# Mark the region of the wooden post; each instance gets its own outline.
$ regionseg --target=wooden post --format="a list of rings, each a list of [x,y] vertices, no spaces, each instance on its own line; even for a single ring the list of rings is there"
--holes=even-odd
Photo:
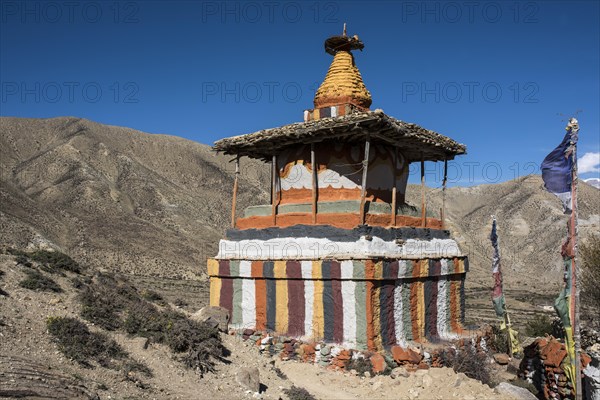
[[[396,225],[397,191],[397,184],[396,186],[397,178],[398,147],[394,147],[392,161],[393,159],[393,183],[392,190],[391,213],[391,217],[390,226],[395,226]]]
[[[231,228],[235,228],[236,207],[237,203],[238,182],[239,178],[239,155],[237,155],[235,161],[235,173],[233,191],[232,205],[231,218]]]
[[[370,144],[370,134],[367,134],[366,138],[363,165],[362,183],[361,190],[360,215],[360,224],[365,225],[365,214],[366,188],[368,169],[369,156]]]
[[[314,143],[311,143],[311,155],[312,177],[312,223],[315,224],[317,223],[317,198],[318,168],[316,164],[316,160],[314,147]]]
[[[276,200],[277,188],[276,186],[277,182],[277,178],[278,174],[277,167],[277,157],[273,154],[272,161],[272,187],[271,191],[272,209],[272,222],[273,226],[276,226],[277,202]]]
[[[422,152],[421,157],[421,179],[422,209],[422,221],[421,225],[422,227],[426,227],[426,206],[425,185],[425,178],[424,161],[424,157]]]
[[[578,208],[577,205],[577,188],[578,182],[576,150],[577,150],[577,142],[572,140],[571,142],[572,150],[572,182],[571,186],[572,204],[572,210],[570,219],[569,230],[570,239],[573,247],[573,256],[571,260],[571,272],[572,276],[571,289],[571,311],[573,332],[573,336],[575,351],[575,365],[576,383],[574,386],[576,390],[575,395],[577,400],[582,400],[582,387],[580,361],[581,347],[581,339],[579,321],[580,290],[579,279],[581,276],[577,263]],[[573,134],[577,135],[579,128],[577,120],[572,118],[569,123]]]
[[[444,160],[444,172],[442,186],[442,202],[441,219],[442,229],[445,229],[445,214],[446,210],[445,203],[445,195],[447,180],[447,159],[445,155]]]

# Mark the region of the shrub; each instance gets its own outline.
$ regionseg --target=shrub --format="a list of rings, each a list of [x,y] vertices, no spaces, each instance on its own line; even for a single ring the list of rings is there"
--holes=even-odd
[[[141,294],[141,297],[146,300],[152,302],[154,302],[160,305],[166,305],[166,303],[161,295],[156,292],[152,290],[143,290]]]
[[[28,254],[29,258],[40,263],[52,271],[61,270],[72,272],[79,274],[82,271],[82,267],[70,257],[62,252],[56,251],[39,250]]]
[[[551,335],[553,332],[552,320],[547,316],[542,314],[538,314],[526,324],[525,330],[526,334],[530,337],[542,337],[546,335]]]
[[[507,330],[502,330],[498,325],[492,325],[492,332],[493,336],[492,336],[489,344],[492,349],[499,353],[503,353],[508,354],[508,337]]]
[[[90,361],[95,361],[103,366],[110,367],[112,359],[121,359],[126,357],[127,353],[113,340],[100,333],[90,332],[86,325],[74,318],[66,317],[50,317],[47,321],[48,332],[52,335],[53,339],[57,344],[61,352],[66,356],[85,366],[91,366]]]
[[[482,352],[478,352],[475,347],[468,345],[459,351],[451,348],[443,350],[439,355],[439,360],[442,365],[451,368],[458,373],[463,373],[470,378],[478,380],[485,384],[489,385],[491,381],[490,366],[486,354]]]
[[[284,393],[288,396],[290,400],[315,400],[317,399],[306,390],[306,389],[298,387],[294,385],[289,389],[283,389]]]
[[[39,272],[38,270],[33,269],[25,271],[27,277],[23,280],[19,282],[20,286],[27,289],[34,290],[56,292],[62,292],[61,288],[55,281]]]
[[[356,358],[352,358],[347,362],[346,366],[346,370],[356,370],[359,376],[363,376],[365,372],[372,373],[372,365],[371,361],[367,358],[361,357]]]

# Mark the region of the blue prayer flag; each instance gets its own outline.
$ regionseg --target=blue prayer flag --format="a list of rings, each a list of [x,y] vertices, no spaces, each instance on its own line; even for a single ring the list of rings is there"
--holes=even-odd
[[[571,200],[571,191],[573,159],[572,157],[571,146],[575,144],[577,140],[576,132],[569,126],[568,130],[561,143],[550,153],[546,157],[541,164],[542,176],[546,189],[557,196],[562,201],[564,213],[570,213],[572,209]]]

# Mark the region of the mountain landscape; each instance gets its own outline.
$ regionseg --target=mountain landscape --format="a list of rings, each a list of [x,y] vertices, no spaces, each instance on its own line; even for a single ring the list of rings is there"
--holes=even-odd
[[[207,301],[206,258],[216,254],[219,240],[230,223],[234,166],[230,158],[213,152],[208,146],[173,136],[145,133],[126,128],[104,125],[78,118],[29,119],[4,117],[0,121],[0,166],[2,171],[0,185],[0,246],[22,248],[57,248],[84,264],[129,275],[137,282],[178,294],[183,290],[188,291],[199,307]],[[533,301],[558,292],[562,270],[558,250],[565,233],[566,216],[562,214],[559,201],[544,190],[540,176],[531,175],[503,183],[468,187],[454,187],[446,190],[446,223],[470,258],[471,271],[468,277],[468,290],[486,291],[490,284],[491,247],[488,238],[492,214],[498,218],[501,251],[505,273],[506,290]],[[243,158],[238,195],[238,214],[248,205],[269,203],[269,167],[257,161]],[[581,238],[600,229],[600,191],[586,183],[581,183],[579,197]],[[442,202],[442,190],[427,189],[427,209],[440,210]],[[421,187],[410,185],[407,191],[407,202],[419,205]],[[487,302],[487,292],[469,299],[482,297]]]
[[[71,117],[36,119],[2,117],[0,121],[0,249],[38,250],[53,249],[61,251],[92,270],[119,273],[141,289],[155,291],[170,303],[185,304],[186,311],[193,312],[208,304],[207,258],[217,254],[219,240],[230,225],[234,167],[230,157],[217,154],[208,146],[173,136],[147,133]],[[467,324],[472,327],[495,319],[490,299],[491,279],[491,246],[488,238],[492,214],[497,217],[507,302],[515,324],[522,327],[533,314],[547,313],[561,286],[562,269],[559,248],[566,233],[566,219],[558,199],[545,191],[540,176],[530,175],[502,183],[467,187],[453,187],[446,190],[427,188],[427,209],[440,210],[445,195],[447,226],[469,257],[470,271],[467,277]],[[53,347],[36,344],[37,336],[18,337],[22,332],[43,332],[43,321],[36,321],[34,317],[51,313],[76,314],[75,296],[71,294],[58,298],[17,288],[12,293],[6,309],[11,322],[0,321],[12,338],[10,343],[22,357],[3,355],[0,362],[20,370],[43,369],[44,359],[57,368],[67,368],[67,361],[53,354]],[[195,397],[188,385],[195,379],[188,371],[171,366],[162,370],[161,348],[141,353],[139,341],[114,333],[115,339],[133,355],[143,357],[155,372],[154,385],[167,387],[181,398]],[[242,159],[237,213],[250,205],[269,203],[269,167],[254,160]],[[583,181],[579,187],[579,232],[583,241],[600,229],[600,190]],[[138,395],[144,391],[130,382],[115,381],[97,371],[84,373],[87,382],[111,379],[116,388],[112,393]],[[290,385],[271,366],[257,361],[277,394]],[[1,255],[0,264],[9,272],[6,282],[16,284],[19,273],[11,256]],[[215,398],[230,398],[239,392],[223,385],[216,374],[204,383],[223,392]],[[409,184],[406,201],[417,206],[421,200],[421,187]],[[255,363],[250,348],[232,355],[238,363]],[[306,385],[321,372],[303,372]],[[490,394],[473,385],[473,398]],[[355,396],[368,396],[372,393],[358,385]],[[82,393],[77,382],[69,377],[67,386]],[[288,375],[302,375],[299,370],[282,366]],[[233,377],[232,366],[222,370],[222,377]],[[59,278],[62,287],[68,286],[66,278]],[[47,380],[67,378],[48,375]],[[161,392],[159,398],[171,396]],[[64,395],[76,397],[72,391]]]

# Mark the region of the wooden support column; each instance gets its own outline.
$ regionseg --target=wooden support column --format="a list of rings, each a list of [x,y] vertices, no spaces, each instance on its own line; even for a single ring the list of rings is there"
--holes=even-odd
[[[442,204],[441,217],[442,229],[445,229],[445,214],[446,210],[445,203],[445,195],[447,180],[447,159],[448,158],[444,157],[444,172],[442,186]]]
[[[317,187],[318,181],[318,168],[316,164],[316,160],[314,147],[314,143],[311,143],[311,156],[312,178],[312,223],[315,224],[317,223],[317,195],[318,185]]]
[[[391,213],[391,218],[390,225],[395,227],[396,223],[396,219],[397,197],[397,177],[398,169],[397,171],[398,153],[398,148],[394,147],[392,160],[393,164],[393,177],[392,190]]]
[[[271,192],[272,218],[272,222],[273,226],[276,226],[277,204],[277,200],[276,198],[277,192],[277,179],[278,175],[277,166],[277,157],[273,154],[272,161],[272,185]]]
[[[425,184],[425,170],[424,165],[425,167],[423,152],[421,155],[421,179],[422,209],[422,221],[421,225],[422,227],[426,227],[426,205]]]
[[[238,183],[240,170],[239,172],[239,155],[237,155],[235,161],[235,173],[233,191],[232,201],[231,222],[231,228],[235,228],[236,209],[237,201]]]
[[[370,134],[367,134],[365,145],[365,150],[363,164],[362,184],[361,189],[360,215],[360,222],[363,226],[365,223],[365,213],[366,189],[368,169],[369,156],[370,144]]]

